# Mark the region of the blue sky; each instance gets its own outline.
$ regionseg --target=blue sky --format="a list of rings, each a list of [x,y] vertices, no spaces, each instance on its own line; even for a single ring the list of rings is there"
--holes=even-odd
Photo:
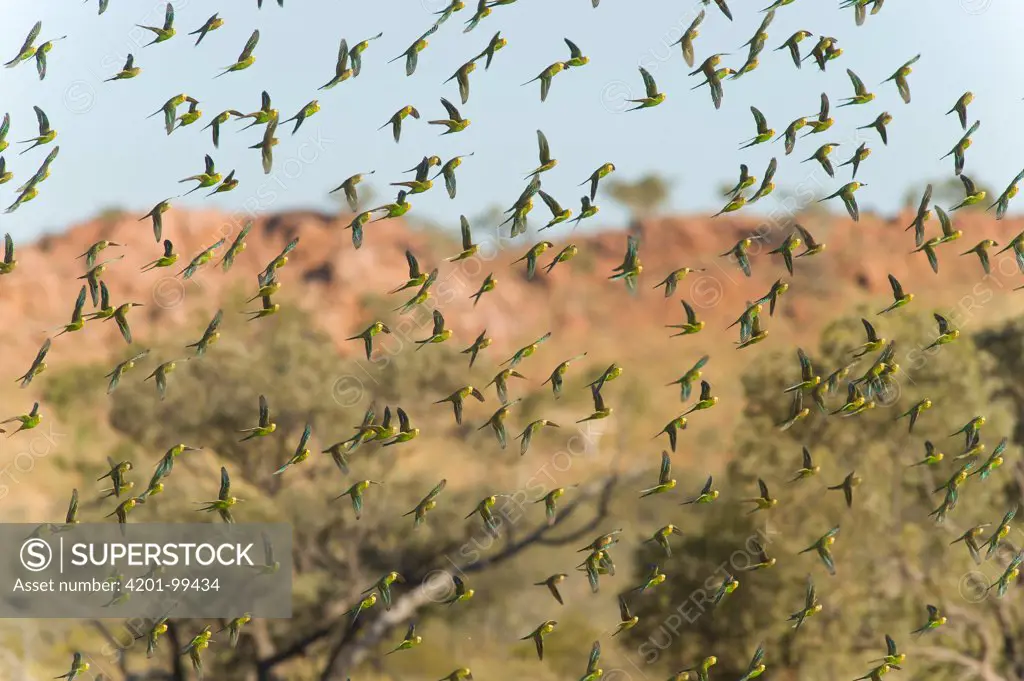
[[[926,5],[892,0],[861,28],[835,1],[800,0],[777,11],[759,69],[727,84],[724,106],[715,112],[706,88],[698,89],[674,43],[701,5],[693,0],[606,0],[595,10],[587,0],[524,0],[498,9],[469,34],[461,33],[473,3],[434,33],[413,77],[405,77],[402,60],[388,64],[431,25],[444,0],[378,0],[355,2],[266,1],[259,11],[255,0],[175,1],[177,37],[159,45],[140,47],[148,38],[134,24],[160,25],[165,2],[115,0],[101,17],[90,2],[19,3],[8,8],[0,30],[0,57],[10,59],[35,21],[43,20],[42,40],[68,34],[50,53],[47,79],[39,82],[32,62],[0,71],[15,142],[36,135],[33,104],[43,107],[59,134],[60,154],[38,198],[3,218],[4,230],[23,240],[63,228],[113,206],[144,214],[156,203],[189,187],[176,181],[202,170],[204,153],[211,153],[222,173],[234,168],[241,185],[234,192],[207,199],[203,190],[177,202],[178,207],[265,211],[337,206],[327,193],[354,172],[377,170],[371,179],[379,204],[390,199],[392,183],[427,154],[450,157],[475,152],[459,169],[459,196],[451,201],[442,187],[413,198],[413,215],[457,228],[459,215],[475,216],[495,205],[510,206],[525,185],[523,177],[537,165],[536,128],[544,130],[560,165],[543,177],[545,189],[578,212],[581,184],[602,162],[614,162],[620,179],[635,179],[653,170],[674,181],[671,208],[680,212],[712,212],[723,206],[718,187],[735,181],[742,162],[759,178],[772,155],[781,159],[776,184],[783,189],[811,183],[828,194],[850,179],[846,167],[832,180],[803,160],[825,141],[841,142],[834,159],[847,160],[857,145],[853,130],[886,109],[894,116],[887,148],[872,134],[865,138],[874,151],[857,176],[871,185],[857,193],[862,209],[894,210],[908,187],[952,175],[952,159],[938,160],[963,134],[954,116],[943,115],[966,89],[977,95],[969,116],[984,121],[967,156],[967,175],[1002,189],[1024,165],[1024,138],[1018,132],[1024,109],[1024,78],[1016,48],[1024,5],[1006,0],[933,0]],[[823,90],[835,104],[852,93],[846,67],[856,71],[878,98],[868,106],[833,110],[838,121],[831,131],[806,139],[785,159],[781,143],[737,151],[755,130],[748,106],[756,105],[779,133],[796,117],[816,113]],[[246,148],[260,140],[263,127],[237,132],[245,123],[233,121],[224,126],[219,151],[202,126],[223,109],[257,110],[263,88],[286,119],[315,97],[323,108],[293,136],[282,126],[273,175],[263,175],[258,151]],[[710,6],[696,48],[698,62],[713,52],[734,52],[723,63],[737,68],[746,56],[738,47],[754,34],[767,1],[731,0],[735,23]],[[798,71],[785,51],[771,51],[799,28],[836,37],[845,53],[822,73],[809,61]],[[455,82],[442,85],[458,66],[481,51],[499,28],[510,44],[497,54],[490,70],[471,74],[471,100],[462,107]],[[316,90],[332,77],[339,39],[354,43],[384,31],[364,55],[363,74],[328,91]],[[199,124],[165,135],[160,117],[145,118],[180,91],[200,99],[204,116]],[[540,103],[538,83],[519,87],[550,63],[567,58],[564,36],[579,44],[592,62],[556,77],[547,103]],[[643,92],[637,65],[647,66],[669,99],[655,109],[622,114],[622,97]],[[16,180],[0,188],[4,206],[47,154],[44,147],[18,157],[19,144],[4,152]],[[443,137],[426,120],[442,117],[441,96],[451,99],[473,123],[464,133]],[[885,78],[916,53],[923,53],[910,79],[914,102],[906,106]],[[254,67],[213,80],[222,68],[232,63],[255,27],[262,32]],[[424,119],[406,121],[400,145],[378,127],[406,103],[418,107]],[[600,215],[580,230],[622,224],[625,213],[608,198],[599,195]],[[226,23],[197,46],[187,32],[199,27],[217,9]],[[143,73],[130,81],[102,83],[119,69],[130,51]],[[755,206],[763,213],[778,208],[768,199]]]

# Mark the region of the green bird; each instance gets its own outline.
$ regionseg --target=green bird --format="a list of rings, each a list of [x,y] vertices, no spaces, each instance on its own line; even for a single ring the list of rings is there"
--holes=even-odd
[[[116,365],[112,371],[103,377],[110,378],[107,390],[107,394],[111,393],[118,387],[120,379],[130,370],[134,368],[136,362],[144,358],[149,354],[150,350],[147,349],[142,352],[123,361]]]
[[[354,76],[354,70],[349,66],[350,53],[346,39],[342,38],[340,42],[338,54],[336,62],[335,75],[325,84],[317,88],[321,90],[331,89],[338,84],[347,80]]]
[[[636,626],[639,621],[639,617],[631,614],[625,599],[620,596],[619,601],[620,621],[612,635],[613,637]]]
[[[173,4],[168,2],[166,6],[164,23],[162,27],[155,27],[136,24],[137,27],[150,31],[155,35],[154,40],[146,45],[147,46],[167,41],[176,35],[176,30],[173,25],[175,16]]]
[[[592,217],[600,211],[599,205],[593,204],[591,199],[584,195],[581,199],[581,207],[579,215],[572,221],[574,230],[582,220]]]
[[[925,351],[955,341],[959,336],[959,330],[951,328],[950,323],[942,316],[938,314],[933,314],[938,325],[939,335],[932,343],[925,348]]]
[[[827,143],[818,148],[811,157],[803,160],[802,162],[807,162],[813,160],[817,161],[830,177],[834,177],[834,168],[828,156],[836,147],[841,146],[839,143]]]
[[[229,109],[221,112],[214,117],[208,125],[203,128],[204,130],[209,128],[212,129],[212,139],[215,148],[219,148],[220,131],[220,127],[234,116],[241,118],[245,114],[233,109]]]
[[[369,171],[362,173],[356,174],[348,178],[340,185],[328,193],[331,194],[343,190],[348,204],[353,213],[358,209],[358,202],[357,185],[361,183],[365,176],[372,175],[376,171]]]
[[[553,332],[549,331],[532,343],[519,349],[507,360],[502,362],[500,366],[509,365],[509,369],[516,367],[525,359],[533,355],[541,344],[548,340],[551,336]]]
[[[712,602],[714,606],[718,606],[726,596],[734,592],[740,585],[739,580],[727,572],[721,584],[712,598]]]
[[[76,651],[73,656],[73,660],[69,671],[61,676],[55,677],[57,679],[67,679],[67,681],[72,681],[89,670],[90,666],[89,662],[84,662],[82,653]]]
[[[420,115],[417,109],[413,106],[407,105],[398,110],[385,124],[381,126],[378,130],[385,128],[389,125],[392,126],[393,135],[396,143],[398,143],[400,139],[403,120],[410,116],[415,119],[419,119]]]
[[[377,593],[371,593],[368,595],[361,599],[358,604],[346,612],[345,615],[351,615],[350,624],[349,623],[350,629],[354,626],[357,619],[362,612],[374,606],[377,601]]]
[[[943,452],[937,452],[934,446],[930,441],[925,441],[926,456],[920,461],[911,465],[911,467],[922,466],[934,466],[943,460],[944,456]]]
[[[1008,439],[1004,437],[997,445],[991,454],[982,466],[975,471],[969,474],[969,477],[978,474],[981,480],[985,480],[994,470],[1003,464],[1004,460],[1003,454],[1008,443]]]
[[[16,199],[4,212],[7,213],[12,213],[23,204],[30,201],[38,196],[38,190],[36,187],[37,181],[31,180],[26,186]]]
[[[7,139],[10,129],[11,121],[9,113],[5,113],[1,123],[0,121],[0,153],[9,147],[9,142]],[[55,152],[51,152],[52,155]]]
[[[989,539],[984,543],[988,548],[986,552],[985,559],[989,559],[994,553],[1003,539],[1008,535],[1010,528],[1010,524],[1014,517],[1017,511],[1017,507],[1015,507],[1006,513],[998,526]]]
[[[229,630],[229,644],[231,648],[235,648],[239,639],[240,631],[243,626],[251,621],[252,617],[250,613],[245,613],[241,616],[230,620],[228,624],[219,631]]]
[[[564,361],[559,364],[551,374],[541,385],[546,385],[549,381],[552,385],[552,390],[556,400],[560,397],[565,375],[571,363],[576,361],[585,357],[589,353],[585,352]]]
[[[434,268],[420,287],[417,293],[408,301],[394,310],[397,311],[407,312],[417,305],[422,304],[431,297],[430,289],[437,280],[438,273],[438,269]]]
[[[243,119],[252,118],[253,122],[241,130],[258,125],[268,124],[279,119],[279,113],[277,109],[272,108],[271,99],[267,91],[261,92],[261,107],[258,111],[247,114],[241,114],[238,118]]]
[[[189,643],[182,651],[182,655],[188,654],[190,658],[193,669],[201,680],[203,673],[203,664],[201,656],[202,651],[206,649],[212,641],[212,627],[208,624],[200,633],[191,639]]]
[[[55,337],[58,337],[64,334],[80,330],[84,325],[85,321],[83,317],[83,310],[86,298],[86,287],[84,284],[81,288],[74,307],[70,323],[58,328],[63,328]]]
[[[761,478],[758,478],[758,483],[760,496],[753,498],[747,498],[742,501],[756,504],[756,507],[749,511],[748,514],[763,510],[769,510],[775,507],[779,501],[775,498],[771,497],[766,484]]]
[[[694,41],[699,36],[699,32],[698,28],[705,18],[705,11],[702,9],[696,16],[687,29],[676,42],[672,43],[669,48],[679,44],[684,60],[688,66],[692,68],[695,60],[694,55]]]
[[[741,269],[747,277],[751,277],[751,271],[748,253],[750,247],[755,239],[760,239],[759,235],[742,239],[739,241],[728,251],[719,255],[719,257],[733,257]]]
[[[866,159],[871,154],[871,150],[865,142],[860,145],[849,160],[839,164],[839,168],[848,165],[852,165],[853,170],[851,179],[854,179],[862,161]],[[832,196],[821,200],[826,200],[835,196],[844,196],[843,191],[847,189],[850,185],[845,185],[841,190]],[[849,183],[852,184],[858,184],[858,187],[867,185],[863,183]],[[852,192],[857,189],[855,188],[847,192],[852,198]],[[844,205],[847,200],[844,197]],[[854,213],[851,212],[851,218]],[[850,206],[847,204],[848,210]],[[854,206],[856,204],[854,199]]]
[[[187,348],[196,348],[196,357],[202,357],[208,348],[219,339],[221,334],[217,330],[223,318],[223,310],[218,310],[207,326],[200,340],[185,346]]]
[[[226,238],[221,238],[217,242],[203,250],[191,260],[189,264],[177,274],[184,280],[189,280],[198,270],[198,269],[212,260],[216,251],[226,242]]]
[[[560,593],[558,590],[557,585],[566,579],[568,575],[564,573],[559,573],[550,576],[543,581],[532,584],[535,586],[546,586],[560,606],[565,604]]]
[[[696,313],[690,304],[684,300],[680,300],[681,305],[683,306],[686,318],[686,323],[679,325],[666,325],[666,328],[680,329],[680,332],[672,335],[671,337],[696,334],[704,328],[705,322],[697,320]]]
[[[683,416],[677,416],[666,424],[661,431],[654,436],[654,440],[662,434],[667,434],[669,438],[670,448],[672,452],[676,451],[678,432],[687,428],[687,419]]]
[[[120,305],[116,308],[111,316],[106,318],[105,321],[112,319],[116,321],[119,330],[126,343],[131,344],[132,340],[131,331],[127,319],[128,312],[134,307],[143,306],[143,304],[131,302]]]
[[[5,184],[10,181],[13,177],[13,172],[7,170],[6,160],[4,157],[0,157],[0,184]]]
[[[1001,220],[1005,215],[1008,209],[1009,201],[1015,197],[1019,190],[1019,184],[1024,178],[1024,170],[1022,170],[1013,180],[1009,186],[1004,191],[994,203],[989,206],[987,210],[991,210],[993,207],[997,207],[996,216],[996,220]]]
[[[590,187],[589,197],[592,202],[595,199],[600,180],[615,172],[616,168],[614,164],[610,163],[605,163],[592,173],[588,179],[578,185],[581,186],[589,183]]]
[[[480,390],[470,385],[467,385],[457,390],[448,396],[434,403],[435,404],[441,404],[445,402],[451,402],[453,406],[455,418],[457,425],[461,425],[462,421],[464,402],[465,398],[471,396],[482,402],[486,401],[483,394]]]
[[[829,490],[842,490],[844,494],[847,506],[852,509],[853,495],[853,489],[861,484],[863,478],[856,476],[855,472],[850,472],[839,485],[826,487]]]
[[[244,251],[247,245],[244,241],[252,227],[252,221],[247,221],[234,240],[222,259],[221,263],[223,271],[228,272],[232,266],[237,255]]]
[[[181,183],[192,181],[199,182],[196,186],[184,195],[185,196],[199,189],[214,186],[222,179],[222,175],[216,171],[215,163],[210,155],[206,155],[204,160],[205,166],[204,172],[199,174],[187,177],[178,181]]]
[[[639,109],[655,107],[665,101],[667,95],[659,91],[656,83],[653,77],[645,68],[639,67],[644,82],[645,90],[645,96],[639,99],[630,99],[625,101],[638,105],[626,111],[634,111]]]
[[[783,393],[796,392],[810,389],[817,385],[821,382],[821,378],[814,374],[812,363],[802,348],[797,348],[797,354],[801,369],[801,381],[798,383],[785,389]]]
[[[125,474],[133,469],[133,464],[129,461],[115,462],[109,455],[107,458],[109,469],[107,473],[96,480],[101,481],[109,477],[111,480],[114,494],[111,496],[120,496],[120,492],[128,486],[124,478]]]
[[[790,483],[806,479],[818,474],[820,471],[820,465],[814,465],[810,451],[809,451],[806,446],[802,448],[802,467],[797,471],[795,476],[789,481]]]
[[[222,193],[231,191],[237,187],[240,180],[234,179],[235,170],[232,170],[218,186],[209,194],[206,196],[212,196],[217,193]]]
[[[309,456],[311,452],[308,447],[308,443],[312,433],[312,426],[307,423],[295,452],[287,462],[274,472],[274,475],[280,475],[290,467],[306,460]]]
[[[235,504],[245,500],[230,495],[230,479],[226,468],[221,467],[221,479],[219,492],[217,500],[201,502],[196,503],[206,504],[201,508],[196,510],[210,512],[217,511],[224,522],[230,524],[235,522],[230,510]]]
[[[360,333],[346,339],[348,341],[362,339],[364,343],[367,361],[370,361],[371,355],[373,348],[373,338],[380,333],[391,334],[391,330],[387,325],[380,321],[376,321]]]
[[[531,639],[535,642],[538,658],[539,660],[543,660],[544,645],[543,641],[545,636],[551,634],[554,630],[558,623],[554,620],[547,620],[534,629],[533,631],[520,639],[525,641]]]
[[[602,550],[598,550],[591,553],[577,568],[577,570],[586,572],[593,594],[599,592],[599,575],[607,573],[607,568],[602,568],[603,565],[607,565],[608,559],[606,551]]]
[[[264,395],[259,395],[259,417],[258,426],[237,431],[240,433],[248,433],[245,437],[238,442],[243,442],[258,437],[264,437],[276,432],[277,424],[271,421],[268,402]]]
[[[474,243],[472,238],[471,227],[468,220],[464,215],[460,215],[460,222],[462,251],[457,255],[447,259],[448,262],[455,262],[467,259],[477,254],[480,245]],[[410,276],[411,283],[416,277]],[[423,276],[417,272],[417,276]]]
[[[750,187],[757,181],[756,177],[749,174],[748,168],[745,164],[741,164],[740,169],[740,177],[736,185],[730,190],[726,191],[723,195],[729,197],[735,198],[744,190]]]
[[[538,129],[537,132],[540,164],[537,168],[527,175],[525,179],[530,179],[550,170],[558,165],[558,160],[552,157],[548,140],[542,131]],[[553,214],[556,214],[556,210],[552,209]],[[557,213],[563,212],[558,209]]]
[[[912,301],[914,297],[914,293],[905,293],[901,284],[892,274],[888,274],[888,279],[893,292],[893,296],[894,300],[893,304],[876,314],[881,315],[906,305]]]
[[[765,651],[763,642],[760,642],[745,672],[739,681],[749,681],[762,675],[766,669],[766,667],[763,661]],[[778,0],[783,2],[786,0]]]
[[[797,622],[793,625],[793,629],[798,630],[806,619],[817,614],[823,609],[823,605],[818,602],[812,577],[808,574],[804,607],[799,611],[791,615],[787,620]]]
[[[442,135],[452,134],[465,130],[471,123],[470,119],[463,118],[457,108],[445,98],[441,98],[441,102],[450,118],[428,121],[428,124],[445,126],[447,129]]]
[[[578,247],[574,244],[569,244],[559,252],[553,260],[546,266],[545,271],[549,274],[557,264],[565,262],[578,254]]]
[[[55,42],[65,39],[67,35],[49,40],[39,45],[35,52],[35,56],[37,71],[40,80],[44,80],[47,68],[47,59],[46,55],[51,51]]]
[[[663,451],[661,457],[661,465],[658,484],[655,486],[641,491],[639,499],[656,494],[660,494],[674,489],[676,485],[676,480],[671,478],[671,460],[668,451]]]
[[[164,116],[165,128],[168,135],[173,131],[176,118],[176,109],[190,97],[187,94],[181,93],[167,100],[162,107],[148,116],[147,119],[163,112]]]
[[[380,32],[376,35],[361,41],[351,48],[348,56],[351,67],[353,79],[361,74],[362,60],[362,55],[369,47],[371,42],[382,37],[383,32]]]
[[[493,339],[486,337],[486,330],[485,328],[475,340],[472,345],[460,352],[460,354],[470,354],[470,361],[469,366],[471,369],[479,352],[492,344]]]
[[[472,598],[476,590],[467,588],[463,580],[458,575],[453,575],[452,578],[455,588],[454,594],[445,602],[449,606],[459,602],[463,602]]]
[[[983,415],[974,417],[960,429],[949,436],[950,438],[960,434],[964,434],[966,440],[965,447],[969,449],[976,445],[979,441],[980,437],[980,430],[987,420]]]
[[[471,670],[467,668],[461,668],[455,670],[445,677],[438,681],[473,681],[473,676]]]
[[[481,430],[486,427],[490,426],[496,437],[501,448],[505,449],[507,445],[507,433],[504,422],[507,417],[509,412],[512,407],[522,401],[521,397],[510,402],[506,402],[481,426],[476,430]]]
[[[829,116],[830,109],[830,105],[828,97],[826,93],[822,93],[820,97],[820,109],[818,115],[812,120],[808,120],[806,124],[812,128],[801,137],[804,137],[823,132],[829,129],[834,123],[834,119]]]
[[[51,127],[48,117],[44,111],[38,106],[33,106],[37,119],[39,136],[18,142],[22,144],[31,143],[31,146],[20,152],[19,156],[39,146],[51,143],[57,137],[57,131]]]
[[[823,563],[831,576],[836,574],[834,562],[830,548],[834,543],[840,528],[838,525],[831,529],[824,535],[817,540],[810,546],[799,552],[800,554],[815,550]]]
[[[502,494],[495,494],[480,500],[472,512],[465,516],[465,519],[469,519],[474,515],[480,514],[486,530],[494,536],[496,536],[498,525],[497,520],[491,510],[497,502],[497,498],[508,498],[508,495]]]
[[[198,107],[199,101],[190,97],[185,100],[189,102],[189,106],[186,112],[177,116],[175,129],[193,124],[201,118],[203,113]]]
[[[742,143],[741,150],[770,141],[775,134],[774,129],[769,128],[765,117],[760,110],[755,107],[751,106],[750,109],[755,121],[757,133],[754,137]]]
[[[507,382],[509,378],[513,378],[527,379],[522,374],[510,368],[506,368],[498,373],[485,387],[485,389],[494,383],[496,391],[499,401],[503,404],[507,404],[508,400]]]
[[[697,402],[681,415],[686,416],[693,412],[703,410],[709,409],[718,404],[719,398],[711,395],[711,385],[705,380],[701,380],[701,389],[700,396]]]
[[[598,420],[606,418],[613,412],[612,408],[606,406],[598,386],[595,385],[591,387],[594,410],[591,415],[577,421],[577,424],[594,420]]]
[[[48,154],[46,158],[29,180],[15,191],[22,192],[42,182],[50,176],[50,166],[59,154],[60,146],[55,146]],[[6,145],[6,142],[0,142],[0,145]],[[9,175],[13,178],[13,174],[5,173],[5,175]],[[10,177],[9,178],[3,182],[9,181]],[[6,166],[6,162],[2,165]]]
[[[912,433],[914,425],[915,425],[917,420],[923,412],[932,407],[932,401],[926,398],[921,400],[907,411],[896,417],[896,420],[909,416],[910,417],[909,426],[909,432]]]
[[[487,47],[478,55],[473,59],[476,61],[482,58],[486,57],[485,64],[485,70],[488,70],[496,52],[504,48],[508,43],[507,39],[500,36],[500,32],[498,30],[488,43]]]
[[[34,45],[35,40],[37,39],[41,31],[42,25],[42,21],[37,21],[33,26],[19,50],[18,54],[11,60],[3,64],[7,68],[11,68],[31,58],[35,55],[37,49]]]
[[[382,220],[400,217],[406,214],[411,208],[411,204],[406,200],[407,192],[404,190],[398,192],[395,202],[383,205],[369,210],[370,214],[383,211],[381,215],[370,220],[370,224]]]
[[[764,296],[754,301],[754,305],[763,305],[768,302],[768,316],[775,316],[775,306],[780,296],[784,295],[786,291],[790,290],[790,286],[779,279],[775,282]]]
[[[522,84],[524,86],[539,80],[541,85],[540,94],[540,98],[542,102],[546,101],[554,76],[570,67],[564,62],[558,61],[548,66],[536,77]]]
[[[938,608],[933,605],[927,605],[928,617],[928,621],[920,628],[912,632],[912,635],[919,636],[922,634],[931,632],[946,623],[947,619],[945,616],[942,616]]]
[[[883,142],[884,145],[887,145],[887,130],[886,126],[892,121],[893,117],[887,112],[881,112],[876,119],[867,125],[858,127],[857,129],[875,129],[878,133]]]
[[[406,250],[405,255],[408,265],[409,274],[406,283],[399,287],[391,290],[387,293],[392,294],[411,288],[422,287],[429,277],[423,273],[416,257],[410,250]]]
[[[962,94],[953,107],[945,114],[948,115],[951,113],[956,112],[958,116],[962,129],[967,129],[967,106],[973,101],[974,97],[973,93],[969,91]]]
[[[672,535],[680,536],[684,536],[682,530],[677,526],[670,524],[659,529],[649,538],[644,542],[654,542],[664,550],[666,557],[671,557],[672,553],[669,541]]]
[[[965,199],[948,211],[952,212],[966,206],[970,206],[978,203],[986,197],[987,193],[985,190],[977,188],[974,182],[966,175],[960,173],[959,177],[965,188]]]
[[[777,159],[772,158],[769,163],[764,174],[761,184],[757,191],[747,200],[747,204],[749,205],[770,194],[774,191],[775,185],[772,180],[777,169]]]
[[[846,70],[854,89],[854,97],[846,98],[839,106],[839,108],[852,105],[861,105],[869,103],[875,99],[875,95],[868,90],[863,82],[857,74],[850,69]]]
[[[144,634],[147,641],[147,659],[151,658],[156,651],[158,645],[159,637],[167,632],[168,628],[167,622],[169,618],[163,617],[156,621],[146,634]]]
[[[515,438],[522,440],[520,449],[522,457],[528,451],[533,435],[543,427],[547,426],[559,428],[558,424],[546,419],[539,419],[528,424],[522,432]]]
[[[474,301],[473,305],[476,306],[483,294],[494,290],[498,282],[498,280],[493,277],[493,273],[489,273],[477,291],[477,292],[468,297]]]
[[[476,68],[476,60],[474,59],[465,63],[458,68],[454,74],[444,81],[445,84],[453,80],[457,80],[462,105],[467,104],[469,97],[469,76]]]
[[[454,157],[446,162],[444,164],[439,171],[433,178],[435,181],[440,175],[444,178],[446,190],[450,199],[455,199],[457,191],[457,181],[455,171],[461,164],[463,158],[471,157],[475,155],[475,151],[468,154]]]
[[[965,164],[965,155],[966,151],[972,144],[971,136],[977,131],[980,126],[980,121],[976,121],[972,126],[948,153],[941,157],[943,159],[952,155],[954,158],[954,167],[956,175],[961,175]]]
[[[399,420],[398,432],[388,442],[384,442],[382,446],[390,446],[407,442],[418,436],[420,429],[412,427],[408,415],[402,408],[398,408],[397,413]]]
[[[162,401],[165,397],[166,393],[168,376],[177,368],[178,362],[188,361],[192,358],[185,358],[181,359],[169,361],[160,364],[144,381],[154,377],[158,393]]]
[[[918,54],[904,64],[888,78],[884,82],[895,81],[900,95],[904,102],[909,104],[911,100],[911,95],[907,79],[912,72],[911,66],[917,62],[922,55]]]
[[[414,529],[419,527],[424,521],[427,513],[436,507],[436,498],[446,486],[446,479],[442,479],[412,510],[404,514],[403,517],[410,515],[414,515]]]
[[[532,280],[536,272],[537,258],[543,253],[549,249],[554,247],[553,243],[549,241],[540,241],[528,250],[526,254],[511,263],[513,265],[525,260],[527,263],[527,280]]]
[[[109,263],[123,259],[125,255],[122,255],[106,260],[92,267],[83,275],[76,279],[86,279],[94,308],[99,304],[99,297],[100,291],[99,286],[100,282],[100,278],[106,270]]]
[[[684,402],[689,399],[692,391],[692,386],[693,382],[699,379],[702,374],[701,370],[710,359],[708,355],[704,355],[685,373],[677,380],[666,385],[668,386],[680,384],[680,400]]]
[[[749,331],[749,335],[747,339],[736,342],[736,349],[742,349],[763,341],[769,333],[761,327],[761,318],[758,314],[751,319]]]
[[[189,33],[188,35],[199,35],[195,43],[196,46],[204,39],[209,32],[217,29],[224,25],[224,20],[218,16],[220,14],[215,13],[198,29]]]
[[[156,238],[157,243],[161,242],[162,230],[162,215],[168,211],[171,207],[170,203],[171,199],[167,199],[157,204],[150,212],[140,218],[139,222],[152,217],[154,234]],[[165,241],[165,257],[171,257],[166,251],[167,244],[170,242]],[[173,260],[164,265],[156,265],[161,267],[173,264]]]
[[[106,82],[117,80],[131,79],[137,76],[141,73],[142,69],[134,64],[134,57],[130,52],[122,68],[122,69],[110,78],[103,80]]]
[[[21,388],[27,387],[35,377],[41,373],[48,367],[44,360],[51,347],[52,340],[48,337],[43,343],[27,372],[15,380],[20,383]]]
[[[392,603],[392,599],[391,586],[395,583],[406,583],[404,578],[399,572],[391,571],[384,575],[362,593],[366,594],[376,589],[385,605],[385,609],[389,611]]]
[[[906,659],[906,655],[899,652],[896,642],[887,633],[885,636],[887,649],[887,653],[885,657],[880,659],[874,660],[871,662],[882,662],[888,665],[893,666],[898,665]]]
[[[406,76],[413,76],[417,67],[419,53],[426,49],[429,43],[426,39],[438,29],[440,22],[436,22],[428,31],[423,34],[407,48],[404,52],[388,62],[389,64],[404,58]]]
[[[101,240],[91,245],[84,253],[83,253],[75,259],[86,258],[86,266],[91,269],[95,264],[96,256],[102,251],[109,247],[116,246],[123,246],[123,244],[106,240]]]
[[[1010,583],[1016,581],[1020,573],[1020,566],[1024,561],[1024,549],[1015,555],[1002,574],[996,582],[988,587],[986,591],[997,588],[997,598],[1002,598],[1006,593]]]
[[[609,280],[624,280],[628,292],[632,295],[637,295],[638,276],[642,273],[643,269],[638,253],[639,247],[639,240],[636,236],[630,235],[627,238],[627,250],[622,263],[614,268],[612,272],[618,272],[608,277]]]
[[[707,504],[711,503],[719,497],[719,491],[712,489],[713,481],[713,477],[709,476],[699,495],[689,501],[683,502],[679,505],[702,504]]]
[[[408,650],[422,643],[422,637],[415,634],[416,627],[415,623],[410,623],[409,627],[402,642],[396,647],[386,654],[387,655],[403,650]]]
[[[119,525],[123,537],[125,533],[124,525],[126,525],[128,514],[140,503],[144,503],[144,499],[140,497],[131,497],[120,503],[113,512],[105,517],[116,516]]]
[[[785,155],[790,155],[795,147],[797,139],[797,133],[807,125],[807,117],[800,117],[791,122],[787,127],[782,134],[777,137],[774,141],[778,141],[780,139],[784,139]]]
[[[295,124],[293,127],[292,134],[295,134],[305,120],[311,117],[321,110],[318,100],[312,100],[302,107],[297,114],[290,118],[283,121],[284,124],[294,120]]]

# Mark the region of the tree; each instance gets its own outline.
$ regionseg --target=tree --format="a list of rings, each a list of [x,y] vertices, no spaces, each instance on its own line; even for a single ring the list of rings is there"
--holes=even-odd
[[[634,182],[614,179],[609,181],[608,188],[609,194],[613,199],[626,207],[630,212],[634,221],[644,219],[657,212],[669,198],[672,185],[659,175],[649,174]]]

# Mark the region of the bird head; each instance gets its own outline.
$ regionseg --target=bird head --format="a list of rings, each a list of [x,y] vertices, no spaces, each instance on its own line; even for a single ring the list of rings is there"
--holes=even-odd
[[[912,293],[907,293],[906,296],[907,300],[910,301],[914,299],[914,294]]]
[[[936,621],[938,626],[946,623],[947,619],[945,616],[941,616],[943,617],[939,617]]]
[[[822,604],[816,604],[812,609],[812,613],[817,613],[821,611],[823,607]]]
[[[810,411],[810,409],[808,408],[804,408],[797,414],[796,419],[800,419],[804,418],[809,415]]]
[[[717,499],[719,495],[719,491],[717,490],[713,490],[709,495],[711,499]]]
[[[711,402],[712,405],[716,405],[720,399],[716,396],[714,396],[710,398]],[[717,495],[717,491],[715,494]]]
[[[940,452],[934,455],[935,461],[942,461],[944,457],[943,453]]]

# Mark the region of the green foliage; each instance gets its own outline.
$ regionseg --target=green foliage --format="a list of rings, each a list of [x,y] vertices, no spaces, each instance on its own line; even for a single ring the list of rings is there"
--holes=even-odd
[[[622,204],[636,217],[642,217],[657,212],[668,199],[671,192],[671,186],[669,182],[657,174],[649,174],[633,182],[617,179],[608,180],[608,193],[616,201]]]

